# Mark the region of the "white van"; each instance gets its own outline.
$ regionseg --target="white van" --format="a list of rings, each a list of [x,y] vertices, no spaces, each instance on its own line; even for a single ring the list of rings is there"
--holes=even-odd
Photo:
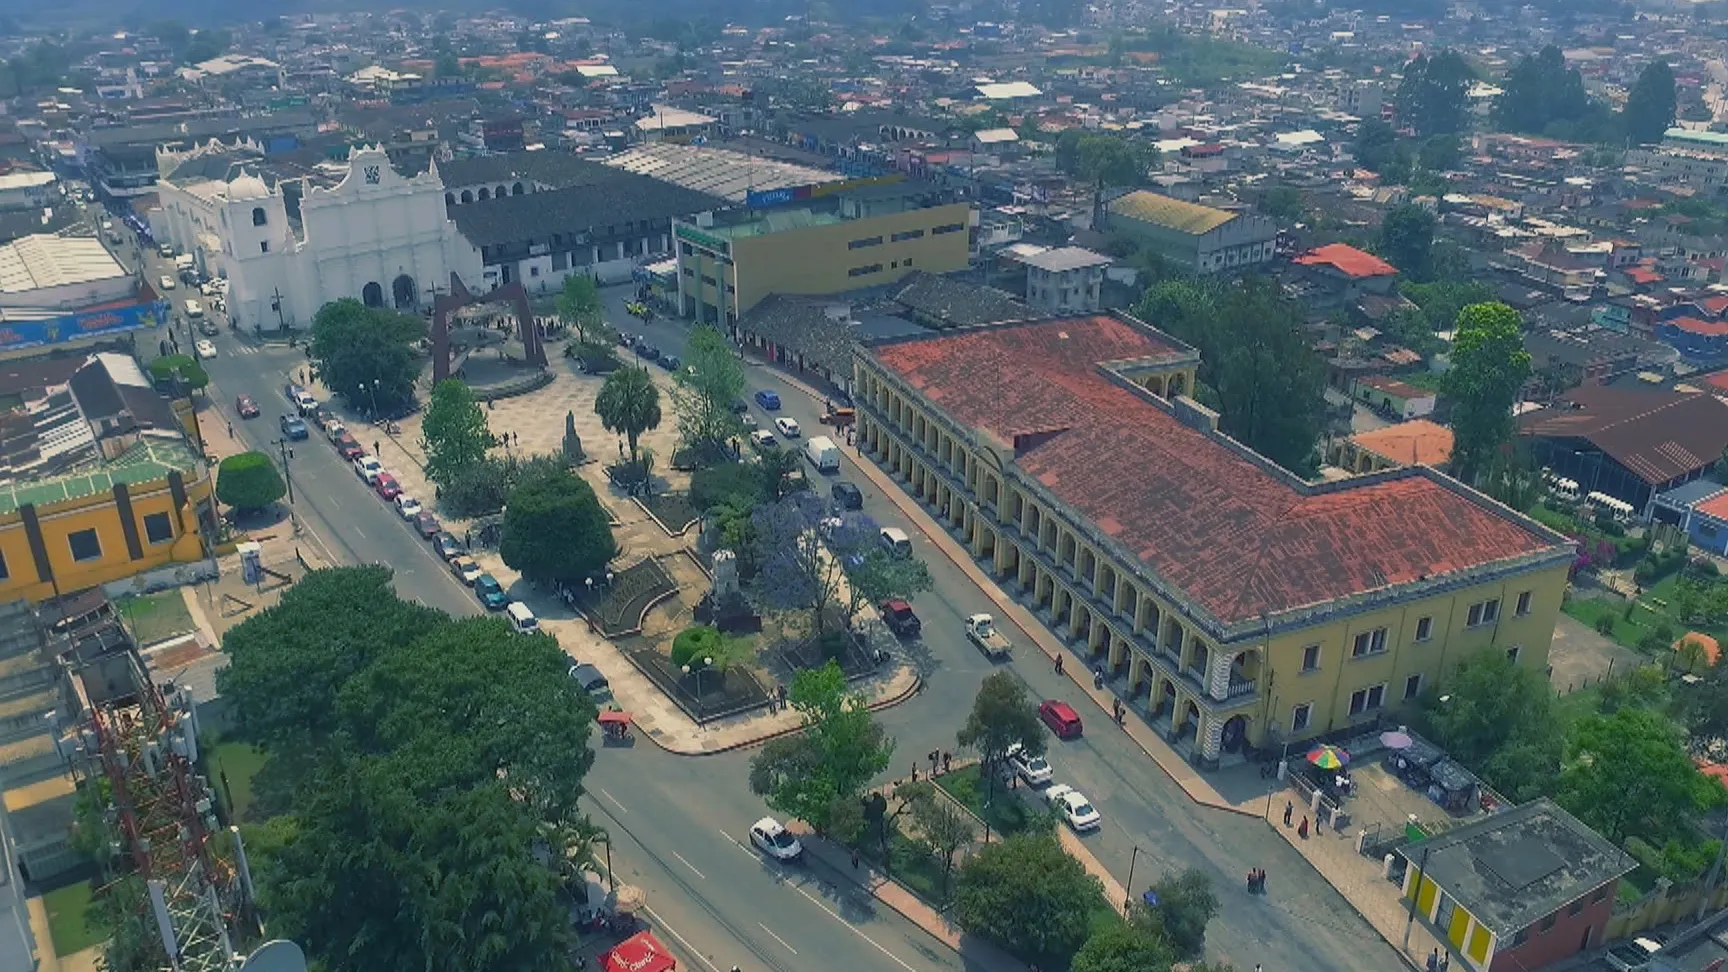
[[[536,633],[540,630],[537,619],[530,609],[523,602],[513,601],[506,606],[506,614],[511,623],[513,628],[517,633],[528,634]]]
[[[909,537],[902,529],[891,527],[880,529],[879,540],[882,547],[891,555],[895,557],[910,557],[912,550]]]
[[[805,458],[822,474],[838,472],[840,468],[840,450],[833,440],[825,436],[816,436],[807,440],[803,452]]]
[[[187,299],[184,305],[184,312],[187,318],[194,320],[201,319],[204,315],[204,308],[197,300]]]

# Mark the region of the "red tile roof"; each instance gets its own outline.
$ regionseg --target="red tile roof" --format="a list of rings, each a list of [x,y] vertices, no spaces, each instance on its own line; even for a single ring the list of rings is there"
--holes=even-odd
[[[1702,336],[1713,336],[1728,335],[1728,321],[1707,321],[1693,317],[1687,316],[1668,320],[1662,323],[1670,325],[1681,331]]]
[[[1359,447],[1394,462],[1409,465],[1425,465],[1440,466],[1448,461],[1455,444],[1454,432],[1449,428],[1425,419],[1416,419],[1352,435],[1349,440]]]
[[[954,421],[1003,442],[1024,479],[1034,480],[1225,626],[1482,566],[1570,550],[1563,540],[1511,516],[1424,468],[1312,488],[1271,470],[1225,439],[1189,428],[1165,405],[1129,388],[1099,367],[1100,363],[1165,358],[1190,353],[1157,332],[1113,317],[1094,316],[985,327],[926,338],[889,339],[870,346],[877,360]]]
[[[1627,277],[1635,283],[1642,284],[1654,283],[1664,279],[1663,275],[1652,269],[1637,267],[1631,267],[1625,271]]]
[[[1713,316],[1720,316],[1728,307],[1728,296],[1714,296],[1697,301],[1698,305]]]
[[[1690,381],[1700,381],[1712,387],[1722,394],[1728,394],[1728,369],[1723,370],[1700,376],[1694,376]]]
[[[1306,266],[1329,265],[1350,277],[1358,279],[1398,274],[1398,268],[1373,255],[1343,243],[1334,243],[1311,250],[1294,258],[1295,263]]]
[[[1728,522],[1728,491],[1724,491],[1695,506],[1693,511],[1723,522]]]

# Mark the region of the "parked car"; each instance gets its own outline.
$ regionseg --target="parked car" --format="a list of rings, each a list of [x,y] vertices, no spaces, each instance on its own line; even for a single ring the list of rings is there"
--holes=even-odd
[[[863,503],[863,496],[859,487],[848,481],[842,480],[831,484],[831,496],[839,508],[846,510],[861,510]]]
[[[1045,797],[1074,830],[1081,831],[1096,829],[1101,825],[1101,815],[1083,794],[1069,786],[1059,783],[1045,791]]]
[[[405,520],[412,520],[423,511],[422,505],[414,498],[404,493],[393,498],[399,515]]]
[[[654,347],[645,343],[639,343],[635,349],[638,356],[644,360],[649,361],[658,361],[661,353]]]
[[[435,551],[445,560],[453,560],[463,556],[466,552],[464,547],[458,539],[448,532],[441,532],[432,540]]]
[[[343,427],[337,416],[325,406],[317,405],[311,410],[310,417],[313,423],[328,434],[333,427],[338,428]]]
[[[174,278],[168,275],[163,275],[159,277],[159,290],[166,291],[176,290],[177,284]]]
[[[801,434],[800,426],[793,418],[781,416],[774,419],[775,426],[782,436],[789,439],[798,438]]]
[[[879,607],[879,612],[884,622],[895,635],[901,638],[917,638],[921,631],[921,622],[908,602],[900,599],[890,599],[882,602]]]
[[[759,451],[777,447],[775,437],[772,433],[765,430],[759,430],[750,432],[748,437],[752,447]]]
[[[1080,737],[1083,733],[1083,726],[1080,718],[1073,708],[1066,703],[1058,700],[1046,700],[1039,705],[1039,717],[1054,733],[1059,739],[1070,740]]]
[[[430,539],[440,533],[442,528],[440,523],[434,514],[424,511],[414,518],[414,527],[423,539]]]
[[[756,392],[754,396],[755,400],[759,406],[768,411],[775,411],[781,408],[781,400],[776,392],[764,389]]]
[[[477,579],[484,575],[484,571],[472,558],[465,555],[459,555],[449,561],[449,567],[453,575],[467,586],[474,586]]]
[[[381,498],[392,501],[401,494],[402,490],[400,485],[393,475],[387,472],[380,472],[373,482],[374,489]]]
[[[197,356],[201,359],[214,359],[217,355],[217,351],[213,342],[207,339],[200,339],[194,346]]]
[[[568,676],[599,706],[612,700],[613,696],[607,679],[599,669],[590,664],[578,662],[568,669]]]
[[[334,446],[345,460],[353,461],[365,454],[363,448],[352,435],[345,432],[335,440]]]
[[[785,827],[772,817],[764,817],[753,824],[750,830],[751,841],[759,850],[778,861],[785,862],[795,861],[804,853],[800,843]]]
[[[658,362],[666,371],[677,372],[681,366],[681,361],[676,355],[666,354],[659,357]]]
[[[383,472],[383,468],[380,462],[374,457],[362,454],[354,459],[352,463],[357,475],[365,482],[370,485],[375,484],[378,478]]]
[[[1629,941],[1622,941],[1610,948],[1603,957],[1608,966],[1618,972],[1642,972],[1649,966],[1652,956],[1661,949],[1661,944],[1648,937],[1640,937]]]
[[[292,440],[305,440],[309,438],[309,431],[305,422],[297,416],[283,414],[279,419],[279,425],[284,436]]]
[[[474,590],[486,608],[490,610],[502,610],[510,601],[502,586],[490,573],[482,573],[473,583]]]
[[[1007,763],[1011,770],[1023,781],[1032,786],[1040,786],[1050,783],[1053,778],[1053,771],[1043,756],[1028,754],[1022,744],[1016,743],[1007,750]]]
[[[258,417],[262,411],[250,395],[241,394],[236,397],[235,406],[237,414],[243,419],[248,419]]]
[[[220,332],[220,328],[212,321],[206,318],[198,323],[198,332],[206,337],[212,337],[217,336]]]

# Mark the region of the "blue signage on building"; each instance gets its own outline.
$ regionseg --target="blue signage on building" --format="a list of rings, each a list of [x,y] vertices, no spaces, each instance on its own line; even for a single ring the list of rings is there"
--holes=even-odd
[[[97,337],[112,336],[134,330],[157,327],[168,318],[170,305],[166,302],[159,301],[27,321],[0,321],[0,351],[9,351],[60,344]]]
[[[746,205],[751,208],[765,208],[787,204],[794,200],[794,189],[790,187],[784,187],[771,190],[751,191],[747,193]]]

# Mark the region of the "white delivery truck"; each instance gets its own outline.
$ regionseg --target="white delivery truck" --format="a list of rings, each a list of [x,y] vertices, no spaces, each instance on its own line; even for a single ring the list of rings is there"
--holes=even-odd
[[[804,447],[804,457],[821,473],[831,473],[838,472],[840,468],[840,449],[833,440],[825,436],[816,436],[807,440]]]

